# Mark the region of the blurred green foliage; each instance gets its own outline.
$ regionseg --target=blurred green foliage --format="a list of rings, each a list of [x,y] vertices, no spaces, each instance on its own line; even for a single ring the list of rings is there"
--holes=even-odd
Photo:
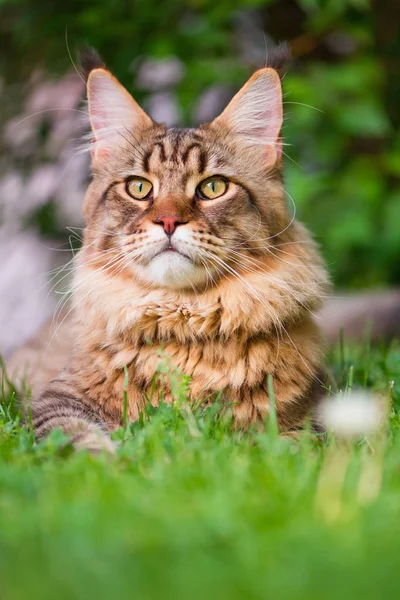
[[[174,382],[174,405],[144,406],[140,420],[113,434],[122,441],[115,457],[74,453],[60,430],[35,445],[30,428],[22,427],[17,392],[6,376],[0,391],[0,575],[2,600],[205,600],[358,600],[398,600],[400,516],[399,454],[400,450],[400,346],[395,342],[388,347],[377,348],[344,346],[344,352],[335,350],[330,360],[338,388],[343,391],[352,384],[392,395],[393,405],[389,421],[380,433],[352,441],[328,436],[321,439],[306,429],[294,439],[277,436],[271,424],[244,432],[233,429],[229,414],[216,404],[194,406],[187,402],[186,382],[164,362],[157,371]]]
[[[378,4],[367,0],[218,0],[146,0],[101,2],[72,0],[62,3],[46,0],[0,0],[0,67],[6,83],[24,82],[38,66],[56,74],[71,68],[66,43],[66,32],[73,55],[78,44],[88,43],[98,49],[114,72],[132,90],[132,74],[141,57],[177,56],[185,66],[185,74],[177,89],[185,121],[189,120],[201,92],[217,83],[237,88],[252,69],[263,63],[265,31],[268,43],[285,39],[291,44],[294,60],[284,84],[287,117],[283,132],[287,147],[286,174],[289,192],[295,201],[299,217],[310,226],[322,246],[336,284],[357,287],[400,283],[400,190],[400,146],[398,100],[400,88],[399,67],[400,57],[399,13],[397,0],[382,0]],[[143,90],[133,89],[139,100],[143,100]]]

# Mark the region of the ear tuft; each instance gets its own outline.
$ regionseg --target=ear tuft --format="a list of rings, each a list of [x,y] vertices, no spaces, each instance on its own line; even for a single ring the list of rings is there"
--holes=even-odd
[[[290,48],[287,42],[282,42],[268,51],[268,55],[265,67],[269,67],[275,70],[279,75],[281,79],[284,75],[286,71],[288,63],[291,57],[291,53]]]
[[[81,67],[82,73],[86,82],[92,70],[101,68],[102,69],[106,69],[106,65],[96,50],[90,47],[86,46],[79,49],[78,56],[79,63]]]

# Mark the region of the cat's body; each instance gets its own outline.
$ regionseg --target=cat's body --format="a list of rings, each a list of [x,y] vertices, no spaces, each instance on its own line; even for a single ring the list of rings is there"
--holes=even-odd
[[[267,376],[272,374],[279,422],[282,429],[299,428],[315,402],[321,356],[321,338],[312,313],[320,307],[327,280],[322,261],[305,228],[293,220],[287,207],[281,174],[281,139],[282,109],[279,77],[272,67],[259,70],[213,123],[194,129],[168,129],[151,121],[107,70],[98,65],[90,71],[88,83],[89,108],[94,135],[93,166],[94,178],[86,196],[85,213],[88,224],[76,267],[73,301],[74,340],[66,366],[32,405],[32,417],[38,438],[59,426],[83,447],[93,447],[101,429],[105,431],[118,427],[122,419],[125,365],[128,371],[129,418],[136,419],[144,396],[158,402],[152,384],[161,353],[171,358],[171,364],[190,377],[191,397],[211,402],[222,389],[224,400],[231,405],[237,423],[246,425],[269,414]],[[172,401],[167,379],[160,383],[164,400]]]

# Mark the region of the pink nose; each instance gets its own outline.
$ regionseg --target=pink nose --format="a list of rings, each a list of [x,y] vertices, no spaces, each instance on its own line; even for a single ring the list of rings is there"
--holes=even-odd
[[[175,215],[173,216],[160,216],[156,218],[154,222],[162,225],[166,234],[170,236],[173,234],[177,226],[186,222],[179,217]]]

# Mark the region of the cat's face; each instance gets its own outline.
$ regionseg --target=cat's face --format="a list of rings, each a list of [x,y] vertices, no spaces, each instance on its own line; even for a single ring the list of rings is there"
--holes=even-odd
[[[102,253],[106,269],[131,274],[155,286],[179,289],[188,288],[201,289],[227,275],[235,277],[242,271],[256,268],[258,259],[270,252],[276,237],[288,221],[280,175],[280,132],[282,121],[281,91],[279,77],[272,68],[259,70],[234,98],[222,114],[213,122],[195,129],[169,129],[152,121],[108,71],[99,68],[92,71],[88,80],[89,109],[95,141],[92,152],[94,179],[89,189],[86,204],[88,227],[86,243],[94,251]]]

